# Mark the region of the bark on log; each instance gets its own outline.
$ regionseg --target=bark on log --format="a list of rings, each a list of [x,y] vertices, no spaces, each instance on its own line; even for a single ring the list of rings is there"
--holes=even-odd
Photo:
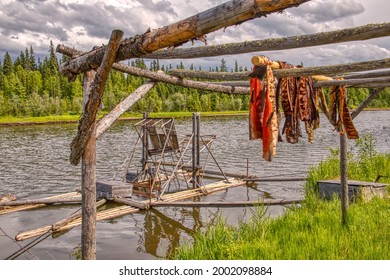
[[[347,75],[342,76],[343,79],[362,79],[367,78],[386,77],[390,77],[390,69],[384,69],[386,70],[374,71],[367,72],[361,73],[354,73]]]
[[[379,84],[384,83],[389,84],[390,82],[390,77],[378,77],[378,78],[358,79],[337,80],[325,81],[316,81],[315,84],[316,87],[325,87],[341,85],[348,86],[358,86],[371,84],[376,83],[374,84]]]
[[[107,79],[116,55],[123,32],[119,30],[113,30],[109,43],[104,54],[104,58],[101,65],[97,71],[95,78],[92,84],[89,99],[86,105],[82,116],[80,120],[77,134],[71,145],[71,153],[70,158],[71,164],[76,165],[78,164],[83,153],[87,143],[91,137],[91,126],[95,123],[97,114],[104,91],[105,85]]]
[[[206,34],[232,25],[236,25],[251,19],[263,16],[276,12],[280,12],[287,8],[297,6],[310,0],[244,0],[236,1],[230,1],[165,27],[149,31],[143,34],[125,40],[121,43],[116,60],[117,62],[127,59],[141,56],[166,47],[170,47],[179,45],[191,40],[199,38]],[[103,58],[105,47],[100,47],[86,54],[62,64],[60,68],[61,73],[67,76],[70,80],[74,80],[76,74],[90,70],[99,67]]]
[[[96,138],[99,138],[118,118],[138,101],[146,95],[157,83],[153,81],[148,80],[120,103],[108,114],[105,116],[98,122],[96,132]]]
[[[208,83],[202,82],[183,79],[175,76],[167,75],[168,74],[154,72],[126,65],[119,63],[114,63],[112,67],[113,69],[129,74],[136,76],[148,78],[155,81],[163,82],[175,85],[203,90],[219,92],[230,94],[247,94],[250,92],[247,88],[231,86],[213,85]],[[80,51],[76,50],[63,45],[58,48],[58,52],[66,55],[71,56],[75,54]],[[248,79],[246,75],[244,79]]]
[[[171,50],[160,50],[144,56],[144,58],[159,59],[170,59],[206,57],[240,54],[254,52],[272,51],[317,46],[321,45],[352,41],[366,40],[390,35],[390,23],[383,23],[381,24],[370,24],[362,26],[334,31],[324,32],[314,34],[294,36],[279,38],[274,38],[262,40],[248,41],[237,43],[232,43],[210,46],[205,46],[185,48],[179,48]]]
[[[276,78],[287,77],[298,77],[302,76],[325,75],[333,76],[342,74],[379,69],[390,68],[390,58],[385,59],[370,61],[343,64],[324,66],[309,67],[286,69],[274,69],[274,74]],[[213,80],[247,80],[250,72],[240,72],[236,73],[220,72],[199,71],[178,69],[173,69],[167,73],[183,78],[197,78]]]
[[[59,203],[63,204],[72,203],[81,203],[81,198],[79,195],[78,197],[70,198],[69,197],[65,198],[49,198],[35,199],[25,200],[5,201],[0,203],[0,207],[5,206],[15,206],[26,205],[47,204],[55,204]]]

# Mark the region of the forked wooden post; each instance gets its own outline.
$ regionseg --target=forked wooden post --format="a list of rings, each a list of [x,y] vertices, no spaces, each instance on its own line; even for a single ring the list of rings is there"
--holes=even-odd
[[[85,102],[83,115],[80,121],[78,129],[78,133],[71,145],[71,163],[77,164],[81,156],[82,159],[82,222],[81,245],[81,257],[85,260],[92,260],[96,259],[96,116],[100,105],[106,82],[117,52],[123,33],[121,30],[113,30],[109,43],[106,48],[102,62],[97,71],[84,72],[83,91],[84,102]]]

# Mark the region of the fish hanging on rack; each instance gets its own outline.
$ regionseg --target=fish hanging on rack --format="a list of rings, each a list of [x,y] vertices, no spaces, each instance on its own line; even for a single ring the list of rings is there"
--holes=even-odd
[[[332,86],[329,96],[329,113],[330,121],[340,133],[341,136],[345,131],[348,139],[358,139],[359,135],[352,121],[352,118],[348,109],[346,99],[346,90],[345,86]]]
[[[273,156],[276,154],[276,147],[279,137],[279,124],[275,84],[275,80],[270,62],[267,58],[267,63],[262,66],[255,66],[252,73],[249,76],[251,77],[250,82],[250,90],[251,94],[250,105],[250,115],[249,119],[250,135],[250,140],[262,138],[263,148],[263,158],[268,161],[272,161]],[[264,74],[266,78],[266,83],[264,86],[263,82]]]

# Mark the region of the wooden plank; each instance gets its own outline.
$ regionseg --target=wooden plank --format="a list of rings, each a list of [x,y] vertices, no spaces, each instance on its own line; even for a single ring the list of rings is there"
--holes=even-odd
[[[160,59],[169,59],[188,58],[209,57],[218,56],[239,54],[255,52],[272,51],[308,47],[352,41],[366,40],[390,35],[390,23],[382,23],[380,24],[371,24],[350,28],[343,29],[334,31],[322,32],[314,34],[302,35],[278,38],[271,38],[267,39],[224,44],[209,46],[205,46],[182,48],[178,48],[171,50],[162,50],[154,52],[150,54],[146,54],[143,58]]]
[[[200,38],[204,39],[203,35],[207,34],[214,31],[244,22],[251,19],[264,16],[271,13],[280,12],[287,8],[297,6],[310,0],[276,0],[272,1],[266,0],[233,0],[207,10],[185,19],[159,29],[149,30],[144,34],[135,36],[124,40],[120,45],[116,59],[117,62],[127,59],[141,56],[163,48],[177,46],[191,40]],[[78,74],[98,67],[103,59],[104,47],[100,47],[86,54],[61,64],[60,69],[61,73],[67,76],[71,81]]]

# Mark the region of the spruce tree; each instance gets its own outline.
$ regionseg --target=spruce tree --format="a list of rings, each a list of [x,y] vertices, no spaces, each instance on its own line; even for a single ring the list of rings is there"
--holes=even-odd
[[[12,74],[13,72],[13,65],[11,57],[8,52],[6,52],[4,57],[3,64],[3,74],[7,76]]]

